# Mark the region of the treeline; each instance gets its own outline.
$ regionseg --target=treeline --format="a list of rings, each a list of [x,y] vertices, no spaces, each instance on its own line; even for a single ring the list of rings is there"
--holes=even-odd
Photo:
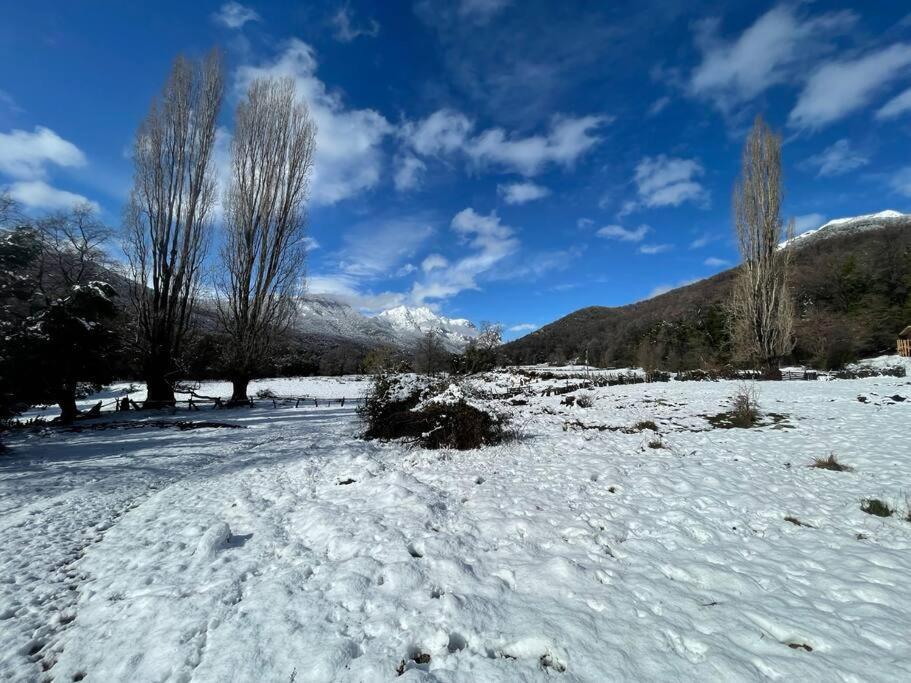
[[[817,239],[794,247],[789,279],[795,303],[794,348],[783,360],[829,370],[865,357],[894,352],[897,334],[911,322],[911,221],[878,229]],[[523,364],[577,360],[604,367],[639,366],[675,371],[700,368],[715,369],[738,364],[731,340],[728,302],[738,269],[732,269],[707,279],[648,300],[617,308],[593,307],[577,311],[525,337],[505,345],[503,351],[510,362]]]
[[[41,219],[22,216],[7,194],[0,201],[0,300],[3,310],[0,344],[0,411],[7,416],[29,404],[54,401],[60,404],[62,421],[75,419],[80,384],[101,385],[122,368],[132,368],[147,385],[146,407],[174,405],[176,380],[185,378],[199,359],[233,381],[232,403],[246,403],[249,379],[271,367],[292,323],[304,282],[306,209],[316,141],[316,126],[290,78],[251,80],[234,113],[227,184],[219,188],[214,167],[216,132],[225,90],[220,54],[215,50],[199,62],[177,57],[166,82],[138,128],[132,150],[133,184],[124,213],[122,274],[115,273],[105,251],[111,231],[96,220],[89,206],[76,207],[70,212]],[[218,253],[210,248],[217,227]]]

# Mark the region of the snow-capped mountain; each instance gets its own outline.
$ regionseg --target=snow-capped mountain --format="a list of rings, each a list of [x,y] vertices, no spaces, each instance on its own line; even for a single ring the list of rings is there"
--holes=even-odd
[[[878,213],[831,220],[818,228],[809,230],[798,235],[792,239],[781,243],[779,247],[792,246],[802,247],[819,239],[825,239],[835,236],[880,229],[884,227],[906,223],[911,225],[911,214],[905,214],[892,210],[886,210]]]
[[[427,307],[413,307],[400,306],[379,313],[375,318],[386,321],[395,329],[406,335],[420,338],[430,331],[436,332],[447,346],[461,349],[472,338],[478,333],[476,328],[468,319],[453,319],[437,315]]]
[[[374,316],[364,315],[349,305],[330,296],[311,295],[299,302],[299,314],[298,330],[305,333],[340,338],[372,345],[387,345],[403,348],[413,348],[428,331],[435,331],[446,348],[451,351],[461,351],[471,338],[477,334],[476,328],[470,321],[463,319],[452,319],[438,315],[428,308],[399,306],[382,312]]]

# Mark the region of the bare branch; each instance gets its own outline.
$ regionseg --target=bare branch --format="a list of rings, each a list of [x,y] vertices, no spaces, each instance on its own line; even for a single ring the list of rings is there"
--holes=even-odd
[[[182,57],[176,59],[165,87],[137,132],[134,148],[134,183],[126,213],[128,258],[134,283],[132,299],[137,315],[140,345],[144,353],[150,403],[173,401],[173,391],[165,380],[180,352],[182,342],[188,331],[193,303],[198,291],[201,269],[206,250],[216,190],[211,164],[217,121],[223,94],[223,81],[220,55],[214,49],[202,63],[193,63]]]
[[[292,79],[259,79],[250,84],[246,97],[237,107],[232,148],[231,182],[226,194],[225,239],[222,251],[223,275],[219,284],[218,310],[220,323],[231,339],[230,363],[235,382],[235,400],[246,399],[246,385],[257,366],[271,349],[276,335],[286,329],[293,319],[296,299],[303,285],[306,251],[304,242],[306,219],[305,209],[315,148],[316,126],[305,103],[298,101]]]

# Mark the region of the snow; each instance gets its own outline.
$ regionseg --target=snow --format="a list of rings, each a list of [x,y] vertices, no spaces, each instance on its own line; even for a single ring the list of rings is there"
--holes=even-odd
[[[911,401],[911,379],[886,377],[822,382],[758,383],[760,408],[784,417],[756,429],[713,429],[705,417],[726,409],[740,382],[675,382],[589,388],[594,407],[564,406],[561,397],[540,395],[556,382],[499,371],[448,389],[449,394],[521,391],[527,406],[490,398],[490,407],[513,413],[520,441],[477,451],[435,452],[357,439],[360,427],[351,406],[270,407],[133,416],[146,421],[202,419],[235,423],[247,429],[116,429],[18,432],[6,440],[12,449],[0,461],[0,679],[40,681],[42,665],[55,680],[208,681],[390,681],[404,661],[404,680],[473,681],[564,680],[907,680],[911,675],[911,523],[905,520],[911,461],[906,457]],[[261,381],[278,394],[300,391],[356,394],[365,387],[364,378]],[[860,501],[880,497],[898,511],[888,519],[862,513]],[[853,471],[835,472],[807,467],[832,452]],[[654,420],[659,432],[634,427],[643,420]]]
[[[911,218],[911,214],[906,214],[892,210],[886,210],[871,214],[830,220],[819,228],[807,230],[796,236],[779,244],[780,249],[790,245],[797,245],[801,246],[813,240],[841,234],[879,229],[886,225],[894,224],[900,222],[906,222]]]
[[[470,339],[477,336],[477,329],[470,321],[463,319],[450,319],[437,314],[427,307],[412,307],[400,306],[383,311],[373,316],[364,315],[347,304],[327,295],[308,297],[299,301],[300,318],[297,327],[300,331],[314,334],[334,336],[370,344],[383,344],[406,348],[413,348],[428,331],[435,331],[446,348],[452,351],[462,350]]]

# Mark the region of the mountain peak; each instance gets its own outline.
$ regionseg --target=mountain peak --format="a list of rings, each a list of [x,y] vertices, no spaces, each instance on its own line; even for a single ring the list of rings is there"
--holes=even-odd
[[[385,345],[408,349],[415,347],[424,335],[431,331],[436,333],[445,347],[451,351],[460,351],[477,333],[475,326],[467,319],[452,319],[439,315],[427,306],[410,307],[402,305],[385,310],[373,316],[364,315],[343,301],[327,295],[315,295],[302,300],[299,305],[300,315],[299,329],[304,332],[348,339],[374,345]]]
[[[900,222],[907,222],[911,225],[911,215],[892,210],[886,210],[876,213],[830,220],[818,228],[808,230],[780,244],[779,249],[788,246],[803,246],[818,239],[827,238],[832,236],[878,229],[888,225],[893,225]]]

